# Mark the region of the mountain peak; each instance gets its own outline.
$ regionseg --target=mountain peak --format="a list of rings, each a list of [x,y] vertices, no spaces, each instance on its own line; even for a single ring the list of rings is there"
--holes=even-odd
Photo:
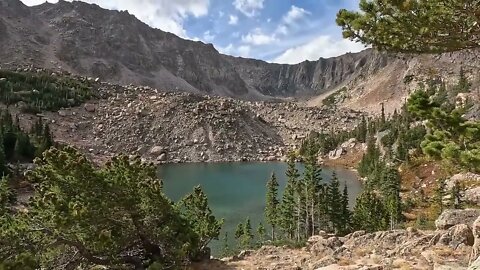
[[[30,15],[30,11],[28,7],[19,0],[0,0],[0,14],[3,12],[5,15],[10,16],[22,16],[22,17]]]

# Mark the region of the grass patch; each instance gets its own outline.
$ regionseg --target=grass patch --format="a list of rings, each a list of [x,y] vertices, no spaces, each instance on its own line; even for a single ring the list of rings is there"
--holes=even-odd
[[[326,106],[333,106],[336,102],[338,97],[343,94],[346,93],[347,89],[348,88],[344,87],[339,90],[333,93],[324,99],[322,100],[322,104]]]

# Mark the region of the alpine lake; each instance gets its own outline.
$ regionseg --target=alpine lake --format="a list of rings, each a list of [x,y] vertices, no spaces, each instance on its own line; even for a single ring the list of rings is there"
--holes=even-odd
[[[234,247],[234,232],[237,225],[250,217],[254,233],[260,221],[265,225],[264,218],[264,212],[266,192],[266,184],[272,173],[276,175],[279,185],[279,200],[286,184],[285,172],[287,168],[287,164],[283,162],[234,162],[232,163],[192,163],[164,164],[159,166],[158,175],[163,181],[165,194],[172,200],[176,202],[192,191],[195,186],[200,185],[208,197],[210,207],[217,219],[225,219],[220,239],[228,232],[229,244],[230,248]],[[322,174],[323,183],[328,183],[331,179],[333,170],[337,173],[341,189],[347,184],[349,195],[350,207],[353,207],[356,198],[363,188],[355,172],[341,168],[322,167]],[[222,241],[213,241],[210,245],[213,255],[219,255],[223,245]],[[302,174],[305,168],[301,163],[297,163],[298,170]]]

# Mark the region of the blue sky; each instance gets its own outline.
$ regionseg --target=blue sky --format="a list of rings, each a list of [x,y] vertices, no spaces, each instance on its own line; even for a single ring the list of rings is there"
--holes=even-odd
[[[350,52],[356,52],[364,49],[362,45],[342,39],[340,28],[335,25],[335,15],[340,8],[357,9],[359,0],[204,0],[85,0],[85,2],[95,3],[105,8],[121,10],[127,10],[149,25],[175,34],[184,38],[211,43],[222,53],[238,56],[255,58],[278,63],[296,63],[308,60],[316,60],[321,57],[330,57]],[[40,4],[46,0],[22,0],[25,4],[30,5]]]

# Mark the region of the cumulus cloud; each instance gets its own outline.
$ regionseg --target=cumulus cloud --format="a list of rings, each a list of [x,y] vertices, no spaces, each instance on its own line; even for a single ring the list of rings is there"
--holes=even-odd
[[[296,21],[307,15],[309,15],[312,13],[300,7],[296,7],[295,5],[292,5],[291,8],[285,16],[283,17],[283,21],[287,24],[292,24]]]
[[[246,35],[242,35],[242,41],[249,44],[254,45],[267,45],[272,43],[277,40],[276,39],[275,35],[270,35],[264,34],[260,28],[256,28],[251,32]]]
[[[229,20],[228,24],[232,25],[236,25],[238,24],[238,20],[239,20],[238,16],[232,15],[229,16]]]
[[[289,11],[282,17],[282,21],[281,22],[278,26],[276,30],[277,35],[278,34],[287,35],[289,32],[289,28],[290,28],[296,24],[296,22],[311,14],[312,13],[302,8],[292,5]]]
[[[278,63],[291,64],[295,64],[301,62],[305,60],[310,60],[312,61],[317,60],[321,57],[327,58],[337,56],[349,52],[357,52],[366,48],[362,45],[345,39],[336,40],[329,36],[320,36],[306,43],[296,47],[291,48],[287,50],[279,56],[274,59],[273,62]]]
[[[152,26],[175,34],[182,37],[187,38],[186,31],[183,24],[185,19],[190,16],[199,17],[207,15],[210,2],[210,0],[176,0],[174,1],[168,0],[93,0],[81,0],[85,2],[97,4],[105,8],[120,10],[127,10],[142,21]],[[28,5],[36,5],[46,2],[43,0],[21,0]],[[58,1],[48,0],[53,3]]]
[[[235,8],[241,12],[248,17],[253,17],[258,14],[258,11],[264,8],[264,0],[235,0],[233,4]]]

